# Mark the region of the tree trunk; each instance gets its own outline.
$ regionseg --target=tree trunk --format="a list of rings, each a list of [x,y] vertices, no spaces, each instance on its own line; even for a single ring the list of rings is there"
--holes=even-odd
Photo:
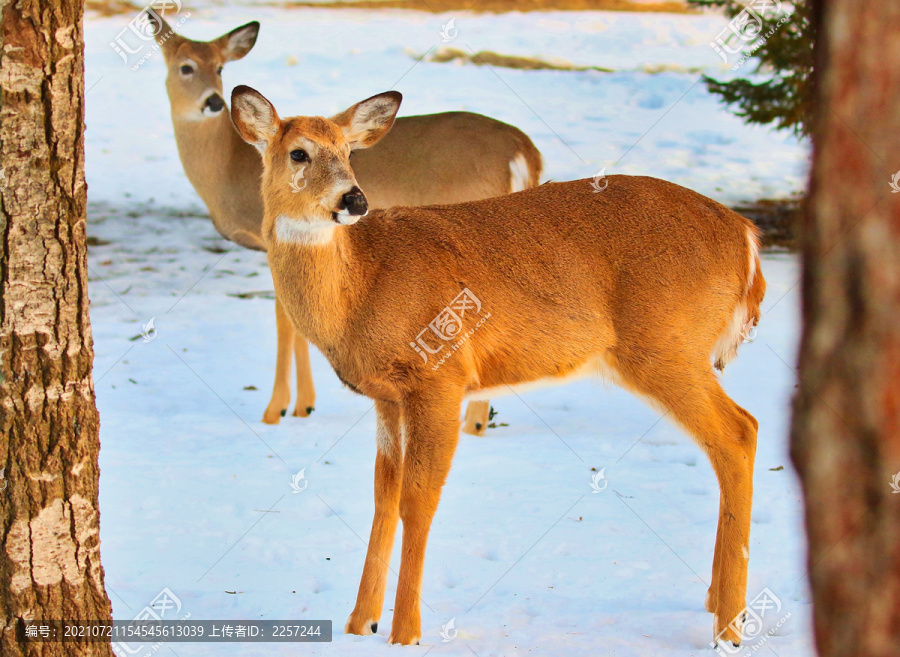
[[[800,355],[800,382],[794,404],[791,453],[804,487],[816,642],[821,657],[878,657],[898,654],[900,642],[900,494],[900,482],[893,478],[900,470],[900,194],[892,194],[891,181],[900,165],[900,4],[893,0],[820,0],[814,18],[820,26],[817,48],[817,113],[810,198],[803,228],[803,334]]]
[[[111,609],[104,587],[99,551],[98,479],[99,422],[92,380],[93,351],[88,313],[83,126],[84,96],[82,6],[81,0],[11,0],[0,3],[0,465],[3,469],[0,496],[0,616],[3,620],[0,653],[5,657],[20,655],[113,655],[108,644],[17,643],[15,629],[19,619],[110,619]]]

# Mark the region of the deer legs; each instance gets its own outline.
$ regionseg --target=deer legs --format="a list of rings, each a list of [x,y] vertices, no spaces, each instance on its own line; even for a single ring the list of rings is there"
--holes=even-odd
[[[400,422],[401,411],[399,403],[376,402],[378,448],[375,466],[375,513],[362,577],[360,583],[356,605],[345,626],[345,633],[365,635],[375,632],[382,610],[392,549],[399,517],[399,505],[402,477],[402,452]]]
[[[293,416],[307,417],[315,409],[315,390],[310,365],[308,344],[304,337],[296,332],[279,298],[276,296],[275,304],[277,332],[277,350],[275,379],[271,398],[262,418],[263,423],[278,424],[287,411],[291,399],[290,378],[292,356],[296,353],[296,374],[298,393]]]
[[[751,518],[752,484],[758,423],[752,416],[727,396],[706,362],[683,364],[673,373],[677,358],[659,359],[670,369],[656,371],[645,366],[639,370],[625,367],[618,369],[626,386],[654,399],[684,427],[707,454],[718,480],[720,491],[720,505],[711,583],[706,600],[706,609],[715,614],[714,633],[716,641],[731,641],[735,646],[741,643],[742,613],[745,606]],[[680,382],[679,387],[668,384],[673,379]]]
[[[439,391],[434,389],[409,399],[399,408],[392,409],[389,403],[378,402],[378,450],[375,485],[376,511],[356,605],[344,630],[349,633],[368,634],[374,631],[382,608],[391,549],[398,518],[403,522],[402,556],[389,643],[416,644],[421,636],[420,598],[426,545],[431,524],[458,440],[458,415],[462,397],[462,389]],[[402,416],[405,439],[401,453],[398,415]]]
[[[490,401],[473,401],[468,404],[464,418],[462,429],[463,432],[472,435],[483,436],[487,427],[489,420]]]

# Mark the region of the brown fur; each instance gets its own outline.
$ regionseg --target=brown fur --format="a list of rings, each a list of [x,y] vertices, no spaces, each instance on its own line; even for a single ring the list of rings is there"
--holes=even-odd
[[[308,244],[282,241],[275,219],[283,215],[297,222],[327,226],[329,207],[316,191],[285,195],[282,184],[291,167],[285,151],[304,138],[303,123],[294,123],[286,136],[266,147],[262,188],[266,207],[263,232],[278,293],[298,329],[324,353],[342,380],[376,401],[379,422],[375,520],[357,601],[344,630],[365,635],[381,613],[394,526],[403,520],[402,559],[390,641],[409,644],[420,638],[419,600],[427,535],[458,439],[456,421],[465,394],[546,379],[559,381],[587,366],[660,407],[684,427],[708,455],[721,485],[721,505],[708,607],[715,613],[715,636],[738,643],[741,635],[729,626],[744,608],[757,421],[726,395],[713,372],[710,358],[720,337],[731,330],[736,309],[743,304],[755,318],[765,283],[760,270],[749,285],[753,227],[746,219],[714,201],[672,183],[647,177],[611,176],[607,190],[595,194],[588,180],[549,184],[509,196],[452,205],[374,211],[354,225],[334,226],[326,243]],[[479,298],[489,319],[436,371],[410,347],[411,340],[466,287]],[[249,141],[266,127],[251,121],[241,131]],[[234,95],[267,102],[254,91],[238,87]],[[336,153],[343,147],[338,139],[325,145]],[[463,328],[472,329],[478,316],[469,315]],[[320,171],[325,189],[329,174]]]
[[[307,252],[278,242],[267,224],[265,236],[277,282],[283,267],[289,268],[293,285],[283,280],[285,303],[290,310],[302,304],[310,314],[308,337],[330,358],[342,377],[370,396],[398,402],[418,383],[433,376],[408,343],[462,289],[468,287],[491,311],[491,329],[473,337],[443,368],[455,368],[452,361],[472,363],[461,372],[468,392],[550,376],[564,377],[592,354],[605,353],[635,363],[648,356],[644,344],[632,354],[631,341],[641,338],[649,322],[690,327],[691,339],[679,352],[708,362],[714,342],[724,330],[743,289],[746,266],[722,272],[722,262],[741,263],[746,260],[748,220],[670,183],[642,177],[610,177],[609,192],[580,199],[574,189],[588,196],[592,191],[588,183],[551,183],[534,190],[475,203],[375,211],[352,227],[337,227],[332,246]],[[530,333],[519,340],[514,336],[524,325],[547,340],[578,333],[578,344],[546,345]],[[270,207],[299,205],[284,190],[275,189],[266,201]],[[366,361],[336,355],[349,334]],[[366,328],[392,322],[395,348],[384,348],[386,337]],[[686,242],[669,238],[679,230],[684,231],[688,215],[694,239]],[[402,289],[402,313],[394,318],[396,293]],[[321,298],[304,284],[329,288]],[[626,198],[634,208],[624,213],[621,207]],[[672,295],[671,288],[684,285],[680,294]],[[521,361],[507,358],[514,352],[522,356]],[[568,208],[566,203],[592,201]],[[673,332],[668,340],[684,339]],[[350,280],[353,288],[341,289]]]
[[[399,118],[390,133],[375,148],[357,153],[352,160],[355,174],[372,208],[457,202],[508,194],[511,184],[510,161],[519,153],[529,162],[529,187],[539,184],[542,163],[540,153],[528,137],[517,128],[468,111]],[[222,80],[216,70],[227,62],[245,56],[256,39],[252,22],[210,42],[193,41],[176,34],[164,20],[158,35],[169,71],[166,83],[179,156],[188,179],[206,205],[214,225],[221,235],[247,248],[266,250],[261,234],[263,207],[259,192],[262,165],[258,152],[236,134],[226,107],[218,116],[204,117],[200,114],[200,98],[211,89],[222,95]],[[278,423],[291,398],[289,372],[294,343],[301,344],[283,315],[279,319],[276,376],[271,399],[263,415],[263,423]],[[301,382],[293,415],[306,416],[315,406],[315,391],[307,361],[298,354],[297,379]],[[464,424],[465,431],[482,436],[488,421],[479,415]],[[189,81],[180,76],[179,67],[185,59],[192,59],[198,68]],[[252,37],[235,49],[228,39],[243,30],[252,32]]]

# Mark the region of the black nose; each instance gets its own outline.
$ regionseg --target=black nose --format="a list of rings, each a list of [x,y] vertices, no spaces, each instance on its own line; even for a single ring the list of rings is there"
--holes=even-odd
[[[225,107],[225,103],[222,97],[215,93],[208,97],[206,101],[205,106],[210,108],[214,112],[219,112]]]
[[[366,214],[368,208],[366,198],[362,191],[357,187],[353,187],[350,191],[342,196],[342,209],[346,209],[350,215],[360,216]]]

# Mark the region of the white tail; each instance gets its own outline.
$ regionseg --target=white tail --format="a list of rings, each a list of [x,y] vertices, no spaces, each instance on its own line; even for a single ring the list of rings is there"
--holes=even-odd
[[[493,197],[538,185],[542,166],[541,156],[529,138],[516,128],[484,116],[464,111],[400,118],[391,133],[374,148],[353,158],[353,169],[373,208],[449,203]],[[257,152],[235,133],[222,94],[222,66],[247,54],[256,42],[260,23],[251,22],[209,42],[193,41],[174,33],[165,20],[156,34],[168,68],[167,87],[178,152],[188,178],[209,210],[214,225],[223,236],[245,247],[266,250],[261,234],[263,206],[258,187],[263,167]],[[298,394],[293,415],[306,416],[315,408],[315,390],[309,365],[308,347],[276,300],[278,347],[272,396],[263,416],[263,422],[277,424],[289,406],[291,358],[296,353]],[[481,436],[487,425],[487,405],[479,404],[467,413],[463,430]],[[154,12],[150,19],[161,20]]]
[[[458,440],[457,419],[464,398],[533,383],[560,383],[573,376],[598,372],[665,409],[706,451],[721,484],[721,503],[708,608],[716,614],[714,629],[717,637],[740,643],[740,613],[744,605],[757,422],[726,395],[713,371],[711,359],[726,356],[737,342],[733,317],[755,324],[765,287],[758,260],[755,229],[749,221],[717,203],[683,187],[648,177],[611,176],[603,194],[595,194],[589,180],[546,185],[507,196],[463,204],[368,212],[349,164],[349,151],[370,145],[389,131],[401,99],[394,91],[371,98],[330,119],[304,116],[281,120],[273,106],[255,90],[239,86],[232,94],[232,116],[239,133],[263,152],[264,236],[278,293],[295,325],[325,354],[341,379],[354,390],[374,399],[378,418],[374,521],[357,602],[345,628],[350,633],[369,634],[380,619],[395,527],[403,519],[402,557],[390,641],[411,645],[420,638],[419,601],[427,536]],[[287,183],[302,165],[310,185],[293,195]]]

